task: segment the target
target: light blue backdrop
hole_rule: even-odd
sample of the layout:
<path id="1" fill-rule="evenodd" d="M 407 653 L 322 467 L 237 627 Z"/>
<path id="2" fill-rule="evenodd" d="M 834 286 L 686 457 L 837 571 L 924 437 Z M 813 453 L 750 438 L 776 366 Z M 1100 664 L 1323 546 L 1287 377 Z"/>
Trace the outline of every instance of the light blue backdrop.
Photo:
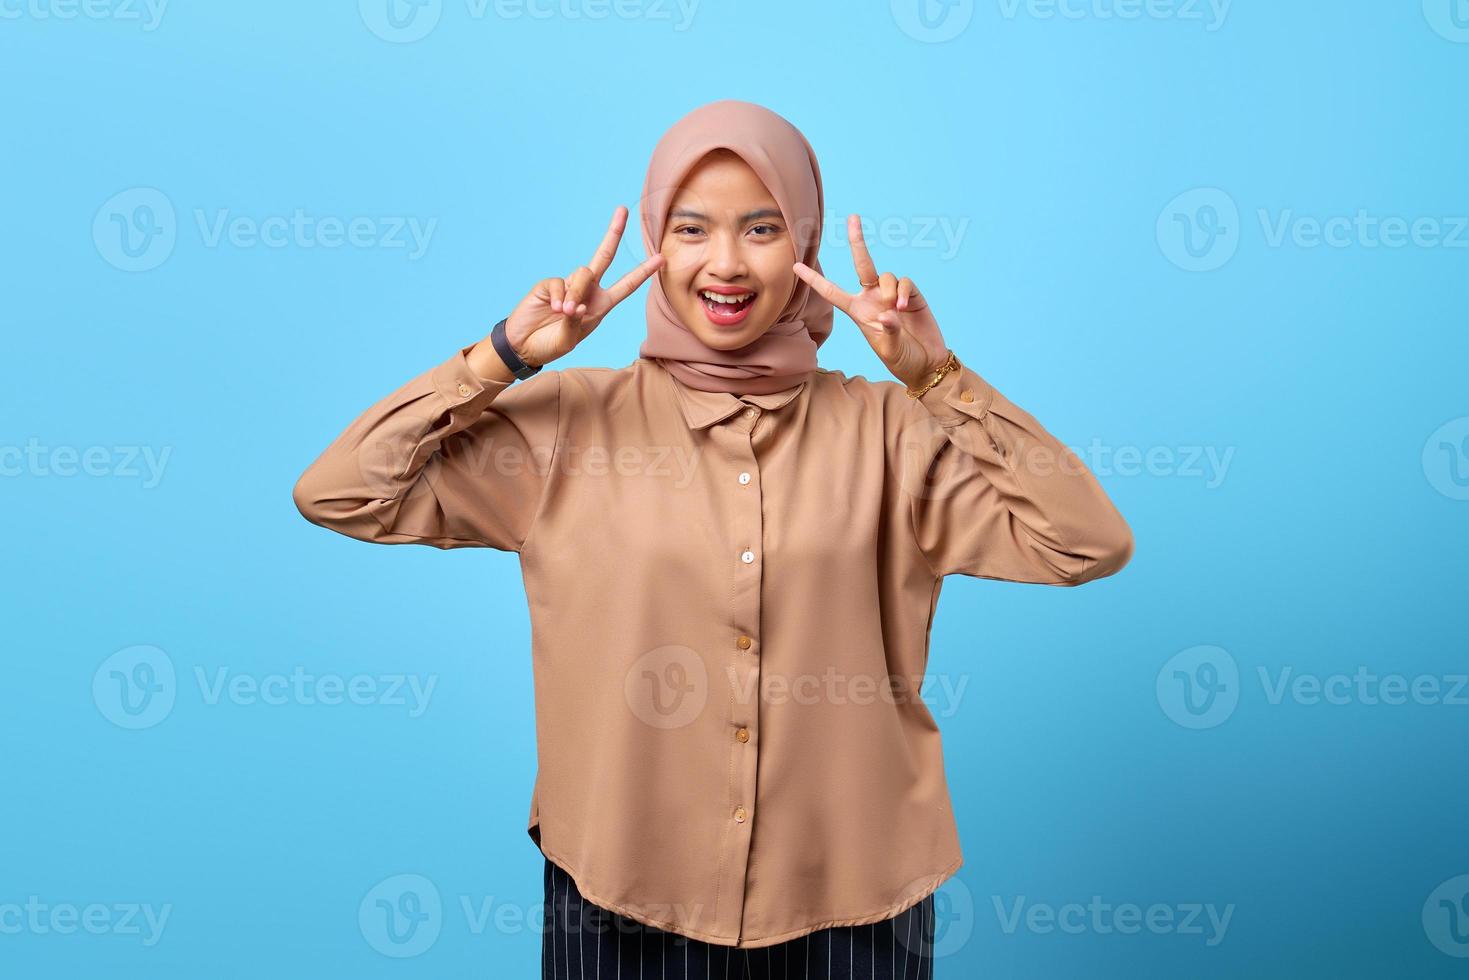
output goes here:
<path id="1" fill-rule="evenodd" d="M 357 412 L 487 330 L 535 281 L 585 262 L 617 203 L 635 205 L 648 152 L 661 131 L 694 105 L 726 96 L 765 103 L 803 128 L 821 156 L 828 194 L 827 270 L 852 284 L 841 219 L 862 212 L 878 266 L 911 275 L 928 292 L 950 345 L 1088 460 L 1137 532 L 1136 558 L 1121 576 L 1071 591 L 949 578 L 933 634 L 931 704 L 943 730 L 966 865 L 940 893 L 939 978 L 1450 977 L 1469 969 L 1464 593 L 1469 520 L 1469 102 L 1469 1 L 976 0 L 796 5 L 754 0 L 391 0 L 331 3 L 0 0 L 4 387 L 0 387 L 0 487 L 6 511 L 4 686 L 0 725 L 0 976 L 22 978 L 537 976 L 541 861 L 524 830 L 535 767 L 528 628 L 515 555 L 365 545 L 306 524 L 289 496 L 296 476 Z M 641 337 L 641 292 L 566 360 L 566 366 L 628 364 Z M 841 316 L 820 361 L 850 373 L 888 376 L 855 328 Z M 404 944 L 374 909 L 407 887 L 439 907 Z M 634 224 L 613 273 L 641 258 Z"/>

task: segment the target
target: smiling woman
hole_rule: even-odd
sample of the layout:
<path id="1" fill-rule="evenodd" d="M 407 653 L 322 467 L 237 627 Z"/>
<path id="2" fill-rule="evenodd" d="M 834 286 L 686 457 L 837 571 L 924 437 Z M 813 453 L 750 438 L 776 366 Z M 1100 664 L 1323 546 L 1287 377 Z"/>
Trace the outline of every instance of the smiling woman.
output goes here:
<path id="1" fill-rule="evenodd" d="M 368 542 L 495 548 L 519 553 L 532 620 L 538 763 L 526 832 L 545 858 L 545 901 L 556 922 L 543 933 L 544 976 L 569 977 L 651 967 L 668 980 L 730 970 L 741 976 L 932 977 L 933 893 L 962 863 L 937 724 L 923 698 L 864 696 L 860 693 L 921 688 L 939 590 L 946 574 L 1071 586 L 1117 572 L 1131 557 L 1131 532 L 1091 474 L 1064 445 L 955 355 L 913 280 L 876 271 L 854 214 L 847 229 L 859 293 L 848 293 L 820 274 L 822 187 L 815 155 L 799 130 L 765 107 L 725 100 L 698 108 L 673 125 L 653 150 L 640 207 L 646 261 L 604 288 L 629 212 L 620 206 L 589 264 L 539 283 L 490 334 L 394 391 L 350 425 L 296 483 L 295 503 L 309 520 Z M 647 333 L 636 360 L 624 367 L 541 368 L 571 350 L 646 280 Z M 818 367 L 815 352 L 832 332 L 834 307 L 844 311 L 900 383 Z M 645 447 L 661 447 L 687 468 L 637 466 Z M 582 466 L 593 446 L 613 465 Z M 817 690 L 819 697 L 769 697 L 766 693 Z M 1028 467 L 1038 447 L 1054 465 Z"/>
<path id="2" fill-rule="evenodd" d="M 832 304 L 796 275 L 799 263 L 818 269 L 824 196 L 816 154 L 802 133 L 776 114 L 749 103 L 724 100 L 688 114 L 659 141 L 650 159 L 639 210 L 645 248 L 665 263 L 650 286 L 646 308 L 648 334 L 638 353 L 656 360 L 683 383 L 700 390 L 747 394 L 777 392 L 802 382 L 816 366 L 816 350 L 832 332 Z"/>
<path id="3" fill-rule="evenodd" d="M 663 289 L 684 324 L 708 347 L 723 350 L 740 349 L 766 332 L 790 300 L 798 281 L 792 267 L 798 257 L 782 213 L 755 171 L 731 150 L 713 150 L 696 164 L 679 188 L 669 214 L 660 249 L 668 262 L 660 272 Z"/>

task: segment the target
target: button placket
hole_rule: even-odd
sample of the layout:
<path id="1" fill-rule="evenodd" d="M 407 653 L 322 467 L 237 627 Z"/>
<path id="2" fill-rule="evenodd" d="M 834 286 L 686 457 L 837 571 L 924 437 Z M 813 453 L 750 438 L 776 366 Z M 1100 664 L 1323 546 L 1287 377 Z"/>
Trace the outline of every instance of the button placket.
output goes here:
<path id="1" fill-rule="evenodd" d="M 755 816 L 761 669 L 758 653 L 763 543 L 763 519 L 758 466 L 751 436 L 762 412 L 750 405 L 713 427 L 710 433 L 725 449 L 720 461 L 730 463 L 730 471 L 719 479 L 738 492 L 730 494 L 733 555 L 729 658 L 729 678 L 733 685 L 728 746 L 729 797 L 723 803 L 729 831 L 725 836 L 717 907 L 720 931 L 740 935 L 744 918 L 745 887 Z"/>

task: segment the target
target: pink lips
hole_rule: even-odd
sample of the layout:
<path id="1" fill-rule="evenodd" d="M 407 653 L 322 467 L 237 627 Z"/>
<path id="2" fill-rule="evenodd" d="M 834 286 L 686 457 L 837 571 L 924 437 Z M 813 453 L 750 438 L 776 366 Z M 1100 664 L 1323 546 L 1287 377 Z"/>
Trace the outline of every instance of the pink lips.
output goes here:
<path id="1" fill-rule="evenodd" d="M 718 326 L 732 326 L 738 324 L 748 315 L 754 304 L 757 297 L 753 295 L 743 304 L 737 307 L 726 304 L 713 303 L 696 293 L 709 321 Z M 727 295 L 735 295 L 753 291 L 739 287 L 706 287 L 706 291 Z"/>

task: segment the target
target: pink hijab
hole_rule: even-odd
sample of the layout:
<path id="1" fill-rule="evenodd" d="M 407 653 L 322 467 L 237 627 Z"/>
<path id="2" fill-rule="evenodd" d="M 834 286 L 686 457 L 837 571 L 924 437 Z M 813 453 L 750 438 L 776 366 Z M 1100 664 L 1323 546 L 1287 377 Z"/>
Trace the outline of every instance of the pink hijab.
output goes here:
<path id="1" fill-rule="evenodd" d="M 639 210 L 644 244 L 649 257 L 660 250 L 667 214 L 678 188 L 691 168 L 712 149 L 725 148 L 739 154 L 772 193 L 793 237 L 798 259 L 817 271 L 824 207 L 822 180 L 814 151 L 802 133 L 785 118 L 757 104 L 723 99 L 698 107 L 677 121 L 657 142 L 647 172 Z M 744 394 L 768 393 L 790 388 L 805 380 L 817 365 L 816 350 L 832 331 L 833 307 L 799 278 L 785 308 L 767 332 L 742 348 L 725 351 L 706 346 L 678 317 L 663 290 L 658 273 L 648 279 L 647 335 L 638 353 L 658 361 L 680 381 L 696 389 Z"/>

